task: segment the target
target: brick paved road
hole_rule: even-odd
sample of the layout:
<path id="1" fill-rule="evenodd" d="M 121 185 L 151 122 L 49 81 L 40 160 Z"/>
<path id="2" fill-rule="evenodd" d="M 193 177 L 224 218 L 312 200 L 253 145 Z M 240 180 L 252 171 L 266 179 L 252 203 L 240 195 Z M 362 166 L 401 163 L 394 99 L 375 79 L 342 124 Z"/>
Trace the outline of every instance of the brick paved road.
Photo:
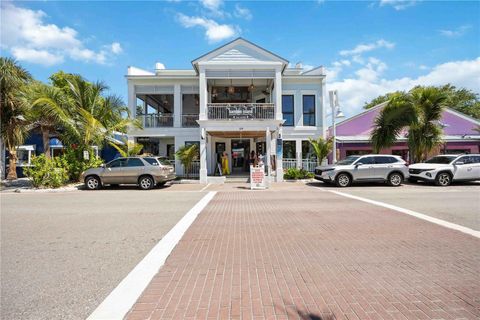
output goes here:
<path id="1" fill-rule="evenodd" d="M 241 319 L 453 319 L 480 319 L 480 240 L 409 216 L 319 190 L 314 191 L 305 187 L 304 191 L 274 192 L 221 192 L 214 198 L 189 229 L 163 267 L 128 314 L 127 319 Z"/>

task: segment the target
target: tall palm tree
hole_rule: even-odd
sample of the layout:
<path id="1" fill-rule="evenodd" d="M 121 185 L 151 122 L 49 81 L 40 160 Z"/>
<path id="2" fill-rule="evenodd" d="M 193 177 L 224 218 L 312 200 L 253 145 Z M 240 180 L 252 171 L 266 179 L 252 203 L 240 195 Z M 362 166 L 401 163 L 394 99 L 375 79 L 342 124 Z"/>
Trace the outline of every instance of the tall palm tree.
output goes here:
<path id="1" fill-rule="evenodd" d="M 323 137 L 320 137 L 316 140 L 309 138 L 310 145 L 312 146 L 312 147 L 317 159 L 317 165 L 321 165 L 323 161 L 328 155 L 332 150 L 333 144 L 333 138 L 323 139 Z"/>
<path id="2" fill-rule="evenodd" d="M 23 144 L 29 130 L 27 126 L 28 111 L 28 105 L 24 104 L 21 97 L 26 86 L 32 78 L 29 72 L 18 64 L 14 59 L 8 58 L 0 57 L 0 90 L 1 136 L 4 142 L 6 149 L 9 154 L 9 167 L 7 179 L 12 180 L 17 179 L 16 168 L 17 156 L 16 147 Z"/>
<path id="3" fill-rule="evenodd" d="M 392 146 L 402 132 L 408 131 L 408 145 L 410 150 L 412 163 L 424 160 L 430 152 L 441 144 L 441 138 L 442 130 L 439 124 L 444 108 L 446 107 L 447 95 L 437 88 L 433 87 L 417 87 L 406 93 L 401 93 L 394 95 L 387 105 L 379 114 L 375 120 L 374 127 L 371 136 L 371 140 L 374 152 L 379 152 L 384 148 Z"/>
<path id="4" fill-rule="evenodd" d="M 142 151 L 144 145 L 129 141 L 127 139 L 123 139 L 123 145 L 120 145 L 114 142 L 110 141 L 109 140 L 109 144 L 113 147 L 119 152 L 122 157 L 136 156 L 137 155 Z"/>

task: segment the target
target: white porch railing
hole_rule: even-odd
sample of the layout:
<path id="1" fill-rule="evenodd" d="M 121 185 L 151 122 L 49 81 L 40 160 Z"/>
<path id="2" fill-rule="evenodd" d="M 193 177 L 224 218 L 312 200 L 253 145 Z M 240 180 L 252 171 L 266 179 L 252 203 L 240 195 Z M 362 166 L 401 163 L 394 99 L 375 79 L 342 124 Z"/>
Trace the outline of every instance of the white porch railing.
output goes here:
<path id="1" fill-rule="evenodd" d="M 197 178 L 199 177 L 200 165 L 200 161 L 198 160 L 194 160 L 196 161 L 193 161 L 188 169 L 188 178 Z M 183 178 L 186 178 L 187 176 L 187 169 L 186 171 L 184 167 L 182 171 L 179 175 Z M 179 160 L 175 160 L 175 167 L 180 166 L 181 166 L 181 162 Z"/>
<path id="2" fill-rule="evenodd" d="M 164 115 L 158 114 L 141 114 L 137 115 L 137 117 L 142 123 L 145 128 L 160 127 L 173 127 L 173 121 L 174 117 L 173 114 Z"/>
<path id="3" fill-rule="evenodd" d="M 288 169 L 295 168 L 297 167 L 297 163 L 296 159 L 292 158 L 284 158 L 282 161 L 282 165 L 284 170 Z"/>
<path id="4" fill-rule="evenodd" d="M 318 165 L 316 160 L 302 159 L 302 168 L 305 170 L 309 172 L 313 172 L 315 171 L 315 167 Z"/>
<path id="5" fill-rule="evenodd" d="M 274 104 L 270 103 L 207 103 L 207 113 L 208 119 L 217 120 L 234 120 L 257 119 L 261 120 L 270 119 L 274 119 L 275 115 Z"/>
<path id="6" fill-rule="evenodd" d="M 182 127 L 199 127 L 199 125 L 197 122 L 197 121 L 199 118 L 199 114 L 183 114 L 182 117 Z"/>

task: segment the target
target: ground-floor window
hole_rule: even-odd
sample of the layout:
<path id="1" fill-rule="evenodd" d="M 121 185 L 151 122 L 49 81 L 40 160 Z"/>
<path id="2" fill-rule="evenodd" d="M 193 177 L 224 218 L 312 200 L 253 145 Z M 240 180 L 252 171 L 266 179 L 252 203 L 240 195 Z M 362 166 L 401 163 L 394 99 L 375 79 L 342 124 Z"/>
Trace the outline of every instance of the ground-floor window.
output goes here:
<path id="1" fill-rule="evenodd" d="M 314 151 L 313 147 L 309 141 L 308 140 L 304 140 L 303 142 L 302 140 L 302 159 L 307 160 L 307 159 L 312 160 L 316 160 L 316 155 Z"/>
<path id="2" fill-rule="evenodd" d="M 166 149 L 166 155 L 168 159 L 173 160 L 175 159 L 175 145 L 173 144 L 167 144 Z"/>
<path id="3" fill-rule="evenodd" d="M 360 155 L 371 154 L 372 152 L 372 150 L 346 150 L 346 156 L 355 155 Z"/>
<path id="4" fill-rule="evenodd" d="M 285 141 L 284 139 L 283 144 L 283 158 L 286 159 L 295 159 L 296 157 L 296 141 Z"/>

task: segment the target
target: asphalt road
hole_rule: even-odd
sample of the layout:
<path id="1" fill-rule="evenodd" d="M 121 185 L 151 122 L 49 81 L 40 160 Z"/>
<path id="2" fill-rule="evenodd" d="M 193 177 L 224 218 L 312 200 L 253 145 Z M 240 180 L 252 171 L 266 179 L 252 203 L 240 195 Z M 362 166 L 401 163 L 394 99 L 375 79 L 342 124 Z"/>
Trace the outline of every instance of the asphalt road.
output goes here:
<path id="1" fill-rule="evenodd" d="M 104 190 L 96 192 L 80 191 L 57 193 L 1 193 L 1 319 L 83 319 L 88 316 L 149 251 L 177 222 L 180 218 L 204 196 L 204 192 L 171 191 L 168 187 L 164 189 L 153 190 L 145 192 L 133 188 L 113 190 Z"/>
<path id="2" fill-rule="evenodd" d="M 475 183 L 455 184 L 448 187 L 441 187 L 425 184 L 406 184 L 399 187 L 391 187 L 383 185 L 356 185 L 346 188 L 339 188 L 318 182 L 313 185 L 327 189 L 342 192 L 372 200 L 383 202 L 392 205 L 411 210 L 437 218 L 473 229 L 480 231 L 480 183 Z"/>

